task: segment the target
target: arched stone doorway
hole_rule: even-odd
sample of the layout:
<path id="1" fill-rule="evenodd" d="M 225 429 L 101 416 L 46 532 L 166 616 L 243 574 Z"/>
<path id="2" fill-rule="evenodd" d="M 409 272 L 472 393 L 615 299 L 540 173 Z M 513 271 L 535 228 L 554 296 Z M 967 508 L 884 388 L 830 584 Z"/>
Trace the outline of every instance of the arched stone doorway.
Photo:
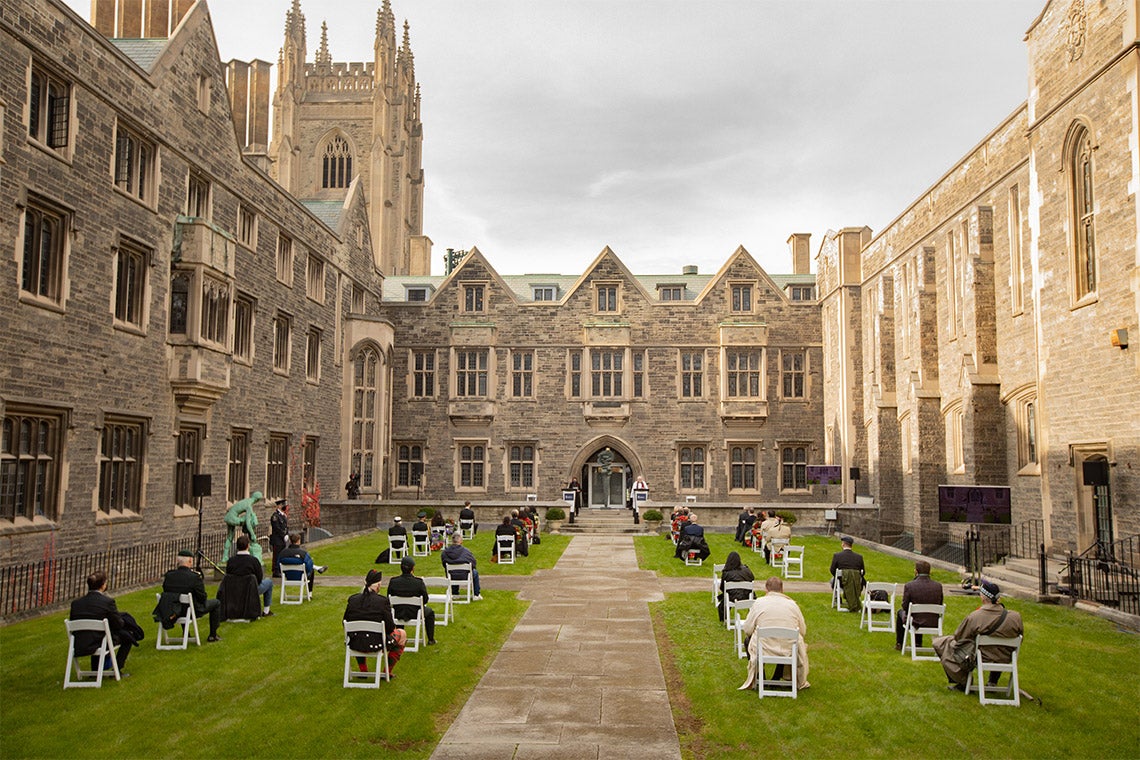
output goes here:
<path id="1" fill-rule="evenodd" d="M 575 460 L 572 471 L 577 476 L 582 487 L 582 506 L 595 509 L 611 509 L 626 508 L 628 504 L 629 490 L 636 473 L 642 473 L 640 461 L 633 449 L 621 440 L 608 436 L 604 436 L 589 443 L 581 449 Z"/>

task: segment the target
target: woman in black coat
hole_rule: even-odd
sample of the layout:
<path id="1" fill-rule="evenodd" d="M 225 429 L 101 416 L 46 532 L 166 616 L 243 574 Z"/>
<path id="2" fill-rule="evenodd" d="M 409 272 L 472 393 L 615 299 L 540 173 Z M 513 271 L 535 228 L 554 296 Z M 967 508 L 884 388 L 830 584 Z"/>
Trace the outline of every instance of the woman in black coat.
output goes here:
<path id="1" fill-rule="evenodd" d="M 738 552 L 732 551 L 728 555 L 721 573 L 720 591 L 717 602 L 719 619 L 723 622 L 725 613 L 724 602 L 724 591 L 726 582 L 751 582 L 755 580 L 753 573 L 749 567 L 743 564 Z M 735 589 L 729 592 L 731 601 L 738 601 L 749 597 L 749 591 L 742 589 Z"/>

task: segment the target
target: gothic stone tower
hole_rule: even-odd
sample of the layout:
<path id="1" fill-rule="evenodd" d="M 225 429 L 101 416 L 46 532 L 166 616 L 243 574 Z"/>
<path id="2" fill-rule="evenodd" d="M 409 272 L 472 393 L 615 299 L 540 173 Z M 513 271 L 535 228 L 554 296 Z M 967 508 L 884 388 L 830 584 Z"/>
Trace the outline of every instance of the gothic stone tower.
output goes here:
<path id="1" fill-rule="evenodd" d="M 423 172 L 421 166 L 422 131 L 419 88 L 416 81 L 408 28 L 405 22 L 402 44 L 397 47 L 394 19 L 389 0 L 378 10 L 373 62 L 333 62 L 328 49 L 327 27 L 322 23 L 321 41 L 313 63 L 306 62 L 306 27 L 299 0 L 295 0 L 286 15 L 285 37 L 279 60 L 278 83 L 274 99 L 274 135 L 270 150 L 274 178 L 301 200 L 343 200 L 353 179 L 359 178 L 367 203 L 376 265 L 385 276 L 430 274 L 430 240 L 422 235 Z"/>

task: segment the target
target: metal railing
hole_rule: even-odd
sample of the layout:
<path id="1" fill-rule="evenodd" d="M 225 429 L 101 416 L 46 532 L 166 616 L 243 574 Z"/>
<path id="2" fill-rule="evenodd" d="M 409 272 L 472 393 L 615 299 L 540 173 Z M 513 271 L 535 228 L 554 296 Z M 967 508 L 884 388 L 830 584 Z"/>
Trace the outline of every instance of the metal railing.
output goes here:
<path id="1" fill-rule="evenodd" d="M 117 591 L 154 584 L 169 570 L 173 568 L 179 550 L 196 550 L 197 535 L 87 554 L 59 557 L 0 568 L 0 618 L 63 605 L 87 592 L 85 580 L 93 571 L 102 570 L 108 574 L 108 587 Z M 202 535 L 202 551 L 208 557 L 220 562 L 226 532 Z"/>
<path id="2" fill-rule="evenodd" d="M 1067 565 L 1067 586 L 1065 590 L 1077 598 L 1095 602 L 1135 615 L 1140 615 L 1140 573 L 1137 568 L 1140 557 L 1140 534 L 1109 543 L 1098 541 L 1079 555 L 1069 554 Z"/>

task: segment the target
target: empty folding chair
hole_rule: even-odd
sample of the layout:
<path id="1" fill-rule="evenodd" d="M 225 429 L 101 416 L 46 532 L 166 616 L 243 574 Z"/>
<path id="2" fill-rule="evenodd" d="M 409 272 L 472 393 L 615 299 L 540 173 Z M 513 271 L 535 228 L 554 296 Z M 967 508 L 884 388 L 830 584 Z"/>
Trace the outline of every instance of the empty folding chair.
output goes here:
<path id="1" fill-rule="evenodd" d="M 734 634 L 734 641 L 738 658 L 748 658 L 748 653 L 742 630 L 743 625 L 751 609 L 752 605 L 756 603 L 756 598 L 748 598 L 735 603 L 733 607 L 733 612 L 732 627 Z"/>
<path id="2" fill-rule="evenodd" d="M 430 535 L 429 531 L 412 531 L 412 548 L 413 556 L 422 557 L 430 556 Z"/>
<path id="3" fill-rule="evenodd" d="M 979 700 L 982 705 L 990 704 L 1020 706 L 1020 693 L 1018 673 L 1018 656 L 1023 637 L 1007 638 L 992 636 L 978 635 L 975 645 L 977 668 L 968 675 L 966 687 L 966 694 L 974 687 L 978 690 Z M 999 647 L 1010 650 L 1010 663 L 1001 663 L 987 658 L 987 647 Z M 995 685 L 988 685 L 987 679 L 990 673 L 1009 673 L 1009 681 L 1005 688 Z M 995 697 L 990 695 L 1004 693 L 1005 697 Z M 992 658 L 994 654 L 991 650 L 988 655 Z"/>
<path id="4" fill-rule="evenodd" d="M 388 660 L 385 643 L 386 636 L 384 623 L 372 621 L 342 621 L 345 635 L 345 652 L 343 688 L 379 688 L 381 678 L 389 680 Z M 377 635 L 379 642 L 379 650 L 354 650 L 350 643 L 350 633 L 371 632 Z M 367 668 L 368 658 L 374 659 L 372 671 L 360 670 L 355 658 L 363 658 Z"/>
<path id="5" fill-rule="evenodd" d="M 689 549 L 684 551 L 685 564 L 688 566 L 701 566 L 703 562 L 699 549 Z"/>
<path id="6" fill-rule="evenodd" d="M 944 604 L 913 604 L 909 606 L 904 624 L 904 642 L 902 652 L 905 656 L 909 646 L 912 660 L 926 660 L 939 661 L 939 657 L 934 652 L 933 647 L 921 647 L 915 646 L 919 635 L 939 636 L 943 634 L 943 619 L 946 607 Z M 916 626 L 914 619 L 916 615 L 937 616 L 937 625 Z M 919 654 L 920 649 L 924 654 Z"/>
<path id="7" fill-rule="evenodd" d="M 788 579 L 803 579 L 803 559 L 805 547 L 801 545 L 789 545 L 784 550 L 782 566 L 784 577 Z"/>
<path id="8" fill-rule="evenodd" d="M 862 602 L 862 611 L 860 621 L 860 629 L 866 626 L 867 632 L 876 631 L 893 632 L 895 617 L 895 601 L 897 589 L 897 584 L 893 583 L 873 582 L 866 585 Z M 874 614 L 878 612 L 884 612 L 888 613 L 885 619 L 876 619 Z M 876 599 L 873 597 L 882 596 L 882 592 L 886 594 L 887 600 Z"/>
<path id="9" fill-rule="evenodd" d="M 755 593 L 752 581 L 730 581 L 724 583 L 724 604 L 726 629 L 732 629 L 732 611 L 735 605 L 741 602 L 731 600 L 732 594 L 729 592 L 747 590 L 748 594 L 747 599 L 755 599 Z"/>
<path id="10" fill-rule="evenodd" d="M 718 595 L 720 591 L 720 575 L 725 565 L 721 563 L 720 564 L 714 563 L 712 575 L 712 601 L 715 606 L 718 602 Z"/>
<path id="11" fill-rule="evenodd" d="M 757 685 L 760 699 L 766 696 L 776 696 L 798 698 L 798 645 L 799 633 L 796 629 L 779 627 L 757 628 L 752 635 L 758 639 L 757 646 L 758 657 L 757 666 Z M 791 652 L 789 656 L 764 654 L 763 639 L 783 639 L 791 642 Z M 791 681 L 768 679 L 764 678 L 766 665 L 783 665 L 786 671 L 790 666 L 791 674 Z"/>
<path id="12" fill-rule="evenodd" d="M 447 577 L 423 577 L 429 592 L 429 602 L 436 611 L 436 624 L 446 626 L 454 616 L 452 587 L 452 583 Z M 439 613 L 442 608 L 442 614 Z"/>
<path id="13" fill-rule="evenodd" d="M 165 629 L 159 622 L 156 640 L 156 649 L 161 650 L 187 649 L 191 640 L 195 645 L 201 646 L 196 611 L 190 594 L 181 594 L 179 600 L 183 611 L 170 629 Z M 162 593 L 156 593 L 156 600 L 161 599 Z M 176 632 L 181 634 L 180 638 L 175 638 Z M 191 629 L 193 633 L 191 638 Z"/>
<path id="14" fill-rule="evenodd" d="M 422 597 L 388 596 L 392 607 L 394 620 L 398 627 L 403 627 L 408 634 L 408 638 L 404 650 L 406 652 L 418 652 L 421 639 L 426 641 L 425 624 L 425 615 Z M 415 613 L 406 617 L 398 613 L 397 609 L 415 607 Z M 414 628 L 414 637 L 411 633 Z M 407 610 L 403 610 L 406 616 Z"/>
<path id="15" fill-rule="evenodd" d="M 105 667 L 108 661 L 115 680 L 120 680 L 121 676 L 115 655 L 118 646 L 114 644 L 108 620 L 64 620 L 69 642 L 64 688 L 101 688 Z M 77 655 L 75 649 L 76 633 L 87 632 L 103 635 L 98 649 L 88 655 Z M 96 664 L 94 668 L 87 669 L 82 666 L 89 656 Z"/>
<path id="16" fill-rule="evenodd" d="M 496 549 L 497 559 L 499 564 L 513 564 L 515 560 L 515 537 L 506 535 L 498 535 L 496 538 Z"/>
<path id="17" fill-rule="evenodd" d="M 280 579 L 280 604 L 301 604 L 305 601 L 313 599 L 309 587 L 307 570 L 303 562 L 299 560 L 291 563 L 284 560 L 280 562 L 281 575 Z"/>

